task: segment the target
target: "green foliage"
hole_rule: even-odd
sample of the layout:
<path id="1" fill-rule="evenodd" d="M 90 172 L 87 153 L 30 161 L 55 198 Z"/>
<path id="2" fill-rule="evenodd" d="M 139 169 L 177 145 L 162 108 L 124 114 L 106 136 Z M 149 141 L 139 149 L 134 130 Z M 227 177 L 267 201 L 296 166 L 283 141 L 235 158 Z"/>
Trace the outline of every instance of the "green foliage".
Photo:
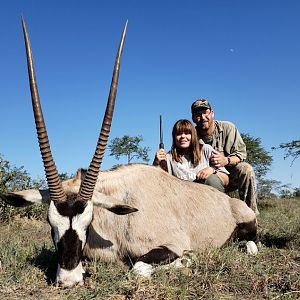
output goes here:
<path id="1" fill-rule="evenodd" d="M 8 192 L 16 191 L 28 188 L 30 187 L 31 179 L 28 174 L 23 167 L 18 168 L 10 165 L 10 164 L 0 153 L 0 194 Z M 12 216 L 15 210 L 10 206 L 9 206 L 4 202 L 0 200 L 0 221 L 9 221 Z"/>
<path id="2" fill-rule="evenodd" d="M 289 198 L 293 197 L 294 194 L 291 188 L 291 185 L 289 184 L 285 184 L 281 186 L 279 192 L 280 198 Z"/>
<path id="3" fill-rule="evenodd" d="M 62 172 L 64 173 L 60 173 L 59 176 L 62 182 L 63 181 L 70 179 L 74 177 L 74 174 L 69 175 L 67 172 Z"/>
<path id="4" fill-rule="evenodd" d="M 24 189 L 29 188 L 31 183 L 31 179 L 27 172 L 27 171 L 24 170 L 24 166 L 19 168 L 11 166 L 9 162 L 0 154 L 0 193 L 15 191 Z"/>
<path id="5" fill-rule="evenodd" d="M 126 156 L 128 164 L 132 163 L 133 159 L 141 159 L 146 162 L 150 161 L 149 160 L 148 153 L 151 149 L 148 147 L 142 147 L 140 144 L 143 140 L 142 136 L 138 136 L 132 137 L 125 135 L 124 136 L 120 138 L 118 137 L 113 139 L 108 146 L 110 150 L 110 156 L 114 156 L 117 160 L 119 160 L 121 156 Z"/>
<path id="6" fill-rule="evenodd" d="M 46 188 L 46 183 L 44 179 L 32 180 L 29 175 L 27 171 L 22 167 L 16 168 L 18 167 L 12 166 L 1 154 L 0 156 L 0 194 L 3 193 L 18 191 L 26 189 L 35 188 Z M 19 215 L 23 217 L 34 218 L 38 218 L 45 219 L 46 213 L 46 208 L 41 205 L 34 205 L 23 208 L 15 208 L 6 204 L 4 201 L 0 200 L 0 222 L 7 222 L 11 220 L 14 216 Z"/>
<path id="7" fill-rule="evenodd" d="M 278 191 L 280 189 L 281 183 L 280 181 L 270 179 L 260 178 L 257 186 L 257 190 L 258 198 L 261 199 L 266 199 L 275 198 L 277 197 L 274 191 Z"/>
<path id="8" fill-rule="evenodd" d="M 0 194 L 5 193 L 18 191 L 26 189 L 47 189 L 47 181 L 43 178 L 32 180 L 26 170 L 22 167 L 16 168 L 18 167 L 12 166 L 0 153 Z M 47 207 L 43 205 L 33 205 L 21 208 L 16 208 L 8 205 L 0 199 L 0 222 L 8 222 L 17 215 L 21 217 L 33 218 L 42 220 L 46 219 Z M 62 181 L 69 179 L 74 176 L 66 173 L 59 174 Z"/>
<path id="9" fill-rule="evenodd" d="M 295 188 L 294 191 L 294 195 L 292 196 L 296 197 L 299 197 L 300 199 L 300 188 Z"/>
<path id="10" fill-rule="evenodd" d="M 279 181 L 270 179 L 260 178 L 258 182 L 257 190 L 259 199 L 281 198 L 293 198 L 300 197 L 300 188 L 292 188 L 290 184 L 283 184 Z"/>
<path id="11" fill-rule="evenodd" d="M 282 149 L 286 150 L 286 152 L 284 157 L 285 159 L 289 157 L 293 158 L 292 163 L 300 156 L 300 140 L 293 140 L 293 141 L 286 143 L 282 143 L 277 147 L 272 147 L 273 150 L 278 149 Z"/>
<path id="12" fill-rule="evenodd" d="M 266 174 L 270 169 L 273 159 L 271 155 L 264 149 L 263 148 L 261 144 L 261 139 L 252 137 L 248 134 L 241 134 L 242 137 L 246 145 L 247 149 L 247 159 L 246 161 L 251 164 L 255 171 L 256 177 L 257 175 L 258 180 L 264 176 L 266 175 Z"/>

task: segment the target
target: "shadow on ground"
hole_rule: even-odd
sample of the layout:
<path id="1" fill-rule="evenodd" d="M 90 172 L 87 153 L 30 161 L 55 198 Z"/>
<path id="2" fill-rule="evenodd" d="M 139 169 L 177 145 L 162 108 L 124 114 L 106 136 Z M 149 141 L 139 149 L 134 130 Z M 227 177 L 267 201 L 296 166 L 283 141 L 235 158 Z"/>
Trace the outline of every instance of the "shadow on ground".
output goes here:
<path id="1" fill-rule="evenodd" d="M 42 248 L 42 249 L 38 255 L 31 261 L 34 265 L 45 273 L 46 280 L 49 285 L 53 284 L 55 282 L 57 267 L 57 256 L 55 251 L 50 250 L 46 248 Z"/>
<path id="2" fill-rule="evenodd" d="M 264 234 L 259 237 L 259 241 L 264 245 L 269 248 L 287 249 L 292 248 L 295 240 L 295 237 L 293 236 L 285 236 L 279 237 L 281 236 L 275 236 L 271 234 L 267 233 L 265 234 Z"/>

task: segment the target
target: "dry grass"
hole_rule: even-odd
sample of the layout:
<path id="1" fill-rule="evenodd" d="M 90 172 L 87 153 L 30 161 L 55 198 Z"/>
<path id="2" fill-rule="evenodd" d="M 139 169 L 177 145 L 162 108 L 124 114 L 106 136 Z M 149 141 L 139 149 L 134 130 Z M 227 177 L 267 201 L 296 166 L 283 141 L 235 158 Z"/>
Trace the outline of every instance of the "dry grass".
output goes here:
<path id="1" fill-rule="evenodd" d="M 85 280 L 85 286 L 68 289 L 58 288 L 53 285 L 57 261 L 50 237 L 50 229 L 47 223 L 33 219 L 16 218 L 8 224 L 0 223 L 0 299 L 112 299 L 116 300 L 123 299 L 300 299 L 300 221 L 300 203 L 299 199 L 288 200 L 272 200 L 261 202 L 260 207 L 261 214 L 259 218 L 261 245 L 259 253 L 256 257 L 248 256 L 244 250 L 244 243 L 236 243 L 222 249 L 207 249 L 196 254 L 191 267 L 180 270 L 157 270 L 151 279 L 147 280 L 135 277 L 125 266 L 121 265 L 104 264 L 98 261 L 86 261 L 85 266 L 88 276 Z"/>

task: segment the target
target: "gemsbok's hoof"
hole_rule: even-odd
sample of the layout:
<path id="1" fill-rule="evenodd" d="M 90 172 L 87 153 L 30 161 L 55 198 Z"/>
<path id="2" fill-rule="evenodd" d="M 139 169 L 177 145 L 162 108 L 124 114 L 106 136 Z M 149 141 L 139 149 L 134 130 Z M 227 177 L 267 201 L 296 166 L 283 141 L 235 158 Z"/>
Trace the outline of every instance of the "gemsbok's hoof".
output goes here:
<path id="1" fill-rule="evenodd" d="M 146 278 L 150 278 L 153 272 L 153 268 L 152 265 L 145 263 L 141 261 L 139 261 L 135 263 L 132 269 L 132 270 L 135 275 L 141 276 Z"/>
<path id="2" fill-rule="evenodd" d="M 251 255 L 255 255 L 253 256 L 257 255 L 258 251 L 258 249 L 256 245 L 253 241 L 248 241 L 246 244 L 247 253 Z"/>

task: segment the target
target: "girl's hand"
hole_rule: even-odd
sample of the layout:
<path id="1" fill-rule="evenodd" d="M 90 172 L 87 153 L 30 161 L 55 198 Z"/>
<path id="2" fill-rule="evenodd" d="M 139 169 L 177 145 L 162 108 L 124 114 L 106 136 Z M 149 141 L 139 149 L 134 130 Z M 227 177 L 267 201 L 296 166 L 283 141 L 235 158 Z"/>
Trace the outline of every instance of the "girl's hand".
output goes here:
<path id="1" fill-rule="evenodd" d="M 198 180 L 203 179 L 205 180 L 206 179 L 212 174 L 213 174 L 214 170 L 212 167 L 207 167 L 203 169 L 197 174 L 197 178 Z"/>
<path id="2" fill-rule="evenodd" d="M 159 165 L 162 160 L 166 160 L 166 153 L 164 149 L 160 149 L 156 152 L 155 157 L 155 164 Z"/>

